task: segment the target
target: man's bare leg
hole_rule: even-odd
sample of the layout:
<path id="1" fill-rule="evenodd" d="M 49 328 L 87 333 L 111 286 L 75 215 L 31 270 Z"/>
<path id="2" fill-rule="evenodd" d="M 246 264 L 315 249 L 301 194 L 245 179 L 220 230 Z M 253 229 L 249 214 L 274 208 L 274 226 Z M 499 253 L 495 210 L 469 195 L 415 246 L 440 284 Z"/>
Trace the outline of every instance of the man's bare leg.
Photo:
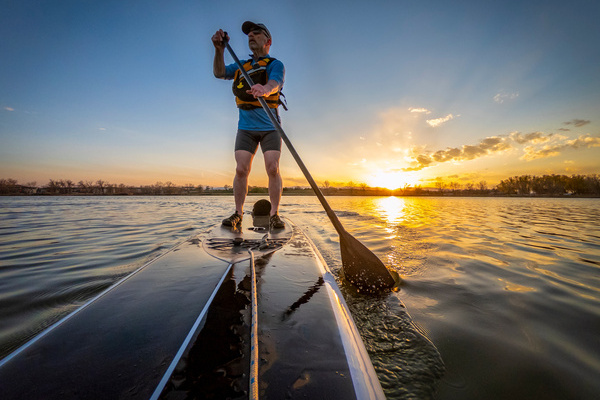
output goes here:
<path id="1" fill-rule="evenodd" d="M 248 189 L 248 177 L 250 173 L 252 162 L 254 156 L 251 152 L 244 150 L 235 150 L 236 172 L 233 183 L 234 199 L 235 201 L 236 211 L 240 216 L 243 215 L 243 208 Z"/>
<path id="2" fill-rule="evenodd" d="M 279 163 L 281 152 L 276 150 L 269 150 L 264 153 L 265 166 L 268 177 L 269 184 L 268 184 L 270 203 L 271 201 L 271 209 L 270 216 L 277 214 L 281 199 L 283 186 L 279 168 Z"/>

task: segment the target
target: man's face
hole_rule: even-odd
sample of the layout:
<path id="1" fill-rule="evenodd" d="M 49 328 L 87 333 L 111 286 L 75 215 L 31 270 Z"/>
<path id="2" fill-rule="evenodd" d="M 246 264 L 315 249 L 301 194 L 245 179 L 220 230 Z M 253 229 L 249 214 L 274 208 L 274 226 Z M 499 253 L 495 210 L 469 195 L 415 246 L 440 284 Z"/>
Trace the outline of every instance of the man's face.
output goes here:
<path id="1" fill-rule="evenodd" d="M 260 29 L 256 29 L 248 32 L 248 41 L 249 47 L 252 51 L 265 48 L 265 46 L 270 45 L 271 40 L 266 35 L 264 31 Z"/>

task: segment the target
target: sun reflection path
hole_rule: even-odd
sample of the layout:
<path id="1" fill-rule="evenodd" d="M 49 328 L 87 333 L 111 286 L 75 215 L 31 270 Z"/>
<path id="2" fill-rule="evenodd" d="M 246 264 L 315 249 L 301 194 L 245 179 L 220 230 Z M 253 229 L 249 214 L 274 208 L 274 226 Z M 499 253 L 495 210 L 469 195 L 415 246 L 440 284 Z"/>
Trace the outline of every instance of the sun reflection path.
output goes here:
<path id="1" fill-rule="evenodd" d="M 387 231 L 391 233 L 394 229 L 393 227 L 405 221 L 407 217 L 407 207 L 406 200 L 402 198 L 391 196 L 393 197 L 386 197 L 377 199 L 376 202 L 377 208 L 383 218 L 387 221 L 388 225 Z"/>

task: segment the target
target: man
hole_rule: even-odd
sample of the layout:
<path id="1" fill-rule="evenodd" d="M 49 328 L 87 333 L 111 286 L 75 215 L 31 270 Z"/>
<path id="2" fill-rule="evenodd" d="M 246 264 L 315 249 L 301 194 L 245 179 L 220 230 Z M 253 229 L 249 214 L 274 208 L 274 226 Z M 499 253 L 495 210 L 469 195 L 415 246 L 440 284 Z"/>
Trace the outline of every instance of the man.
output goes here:
<path id="1" fill-rule="evenodd" d="M 215 50 L 213 73 L 216 78 L 234 80 L 233 89 L 239 111 L 238 129 L 235 144 L 236 171 L 233 184 L 236 212 L 222 222 L 225 226 L 235 226 L 241 223 L 243 216 L 243 208 L 248 189 L 248 179 L 253 159 L 260 143 L 263 153 L 268 180 L 269 197 L 271 202 L 270 219 L 270 228 L 279 229 L 284 228 L 284 222 L 279 218 L 278 211 L 283 188 L 279 167 L 279 162 L 281 151 L 281 137 L 256 98 L 263 97 L 272 111 L 278 116 L 279 94 L 284 82 L 285 69 L 282 62 L 269 56 L 269 51 L 272 43 L 271 34 L 264 24 L 247 21 L 242 25 L 242 30 L 248 37 L 248 43 L 253 59 L 240 61 L 255 84 L 250 88 L 235 64 L 225 65 L 224 60 L 225 45 L 222 40 L 227 36 L 221 29 L 213 35 L 212 40 Z"/>

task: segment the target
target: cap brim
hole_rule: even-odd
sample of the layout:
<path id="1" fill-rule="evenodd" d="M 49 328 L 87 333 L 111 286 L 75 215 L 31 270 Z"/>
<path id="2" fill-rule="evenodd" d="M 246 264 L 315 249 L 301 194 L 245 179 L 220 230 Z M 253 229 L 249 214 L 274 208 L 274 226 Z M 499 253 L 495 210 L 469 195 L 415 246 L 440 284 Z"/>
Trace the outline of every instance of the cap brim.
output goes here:
<path id="1" fill-rule="evenodd" d="M 263 29 L 258 26 L 258 25 L 250 21 L 247 21 L 243 23 L 242 28 L 242 32 L 247 35 L 248 34 L 253 30 L 256 28 L 257 29 Z"/>
<path id="2" fill-rule="evenodd" d="M 242 28 L 242 32 L 247 35 L 252 31 L 257 29 L 263 31 L 269 39 L 270 37 L 271 39 L 271 35 L 267 28 L 263 25 L 263 26 L 260 25 L 250 21 L 247 21 L 243 23 Z"/>

